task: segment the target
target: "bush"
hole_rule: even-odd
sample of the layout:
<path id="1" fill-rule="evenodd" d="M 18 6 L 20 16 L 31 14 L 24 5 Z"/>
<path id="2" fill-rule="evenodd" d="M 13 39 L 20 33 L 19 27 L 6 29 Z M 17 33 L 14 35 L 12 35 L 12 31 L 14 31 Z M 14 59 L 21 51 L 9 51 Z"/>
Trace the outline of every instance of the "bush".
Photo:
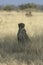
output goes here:
<path id="1" fill-rule="evenodd" d="M 9 5 L 8 5 L 4 7 L 4 10 L 9 11 L 13 10 L 11 9 L 13 8 Z"/>

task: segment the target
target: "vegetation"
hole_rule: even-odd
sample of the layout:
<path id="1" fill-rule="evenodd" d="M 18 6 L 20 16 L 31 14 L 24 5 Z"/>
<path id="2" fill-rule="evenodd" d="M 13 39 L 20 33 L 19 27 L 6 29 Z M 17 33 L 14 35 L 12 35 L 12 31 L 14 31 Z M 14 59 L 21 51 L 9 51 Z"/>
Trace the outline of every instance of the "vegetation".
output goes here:
<path id="1" fill-rule="evenodd" d="M 0 65 L 43 65 L 43 23 L 42 25 L 43 21 L 43 13 L 41 12 L 33 12 L 33 14 L 34 16 L 28 18 L 24 15 L 26 14 L 22 14 L 25 12 L 22 13 L 21 11 L 19 14 L 16 12 L 11 11 L 13 12 L 8 12 L 2 11 L 4 12 L 0 12 Z M 30 38 L 32 42 L 27 44 L 26 42 L 26 45 L 23 46 L 23 44 L 22 46 L 20 42 L 20 45 L 17 41 L 17 38 L 14 36 L 16 36 L 15 32 L 16 34 L 18 29 L 17 27 L 18 23 L 21 23 L 19 22 L 24 22 L 26 24 L 26 28 L 27 32 L 29 32 L 28 36 L 29 34 L 33 37 L 30 37 Z"/>
<path id="2" fill-rule="evenodd" d="M 12 10 L 11 6 L 8 5 L 4 7 L 4 10 L 9 11 L 10 11 Z"/>
<path id="3" fill-rule="evenodd" d="M 7 5 L 2 9 L 8 11 L 17 10 L 17 7 L 13 5 Z"/>
<path id="4" fill-rule="evenodd" d="M 17 11 L 18 9 L 22 10 L 30 8 L 38 10 L 43 11 L 43 5 L 39 5 L 32 3 L 28 3 L 26 4 L 20 5 L 20 6 L 8 5 L 4 6 L 0 6 L 0 10 L 4 10 L 8 11 L 15 10 Z"/>
<path id="5" fill-rule="evenodd" d="M 13 59 L 17 60 L 18 62 L 23 63 L 23 61 L 26 62 L 26 64 L 29 64 L 30 65 L 30 64 L 33 65 L 34 63 L 33 62 L 36 62 L 36 65 L 41 64 L 42 65 L 41 62 L 42 62 L 42 58 L 43 58 L 43 52 L 42 51 L 43 51 L 43 47 L 42 46 L 43 46 L 43 36 L 41 36 L 39 37 L 39 36 L 36 36 L 31 38 L 32 39 L 32 43 L 30 43 L 30 45 L 29 44 L 27 45 L 27 42 L 25 46 L 22 46 L 20 42 L 20 45 L 16 42 L 17 40 L 15 40 L 15 38 L 13 36 L 12 39 L 10 39 L 11 37 L 6 36 L 5 38 L 0 40 L 0 56 L 2 57 L 0 58 L 0 62 L 5 62 L 5 63 L 9 63 L 10 61 L 13 61 Z M 31 64 L 31 60 L 33 64 Z M 4 40 L 4 42 L 1 41 Z M 27 46 L 30 48 L 27 48 Z M 40 60 L 40 63 L 39 63 L 39 60 Z M 38 64 L 37 64 L 37 61 L 38 61 Z M 40 45 L 41 45 L 41 48 Z M 12 59 L 12 58 L 14 58 Z M 5 60 L 5 59 L 7 59 Z M 40 42 L 41 41 L 41 42 Z M 16 55 L 15 54 L 16 54 Z M 9 60 L 10 59 L 10 60 Z M 39 59 L 39 60 L 38 60 Z M 41 60 L 40 59 L 41 59 Z M 36 60 L 37 60 L 37 61 Z M 7 62 L 6 61 L 7 61 Z"/>
<path id="6" fill-rule="evenodd" d="M 37 6 L 38 5 L 31 3 L 33 4 L 27 3 L 29 4 L 26 4 L 19 6 L 21 10 L 23 10 L 29 8 L 36 8 Z"/>

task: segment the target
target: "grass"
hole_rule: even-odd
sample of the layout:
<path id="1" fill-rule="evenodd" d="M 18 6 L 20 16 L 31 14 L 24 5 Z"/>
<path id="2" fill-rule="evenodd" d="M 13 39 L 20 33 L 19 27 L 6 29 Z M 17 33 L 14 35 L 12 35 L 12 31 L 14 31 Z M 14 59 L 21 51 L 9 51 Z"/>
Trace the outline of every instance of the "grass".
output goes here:
<path id="1" fill-rule="evenodd" d="M 0 65 L 43 65 L 43 12 L 32 12 L 32 15 L 34 16 L 28 17 L 24 14 L 27 12 L 17 12 L 11 11 L 13 12 L 8 12 L 2 11 L 4 12 L 0 12 Z M 30 44 L 29 42 L 27 46 L 27 42 L 25 46 L 23 46 L 20 44 L 18 44 L 17 39 L 18 24 L 19 23 L 21 22 L 25 23 L 26 26 L 25 26 L 27 33 L 30 38 L 32 42 Z"/>
<path id="2" fill-rule="evenodd" d="M 25 63 L 26 62 L 27 64 L 30 63 L 30 64 L 33 63 L 33 64 L 36 63 L 38 65 L 38 63 L 41 63 L 43 61 L 43 36 L 36 36 L 31 38 L 32 39 L 32 43 L 30 43 L 30 47 L 28 48 L 26 46 L 27 46 L 27 43 L 26 43 L 26 46 L 22 46 L 20 47 L 21 44 L 20 45 L 16 42 L 17 40 L 16 41 L 14 37 L 12 37 L 12 40 L 11 37 L 6 36 L 5 38 L 0 41 L 0 61 L 1 63 L 3 62 L 4 63 L 5 62 L 5 63 L 8 63 L 12 61 L 12 64 L 13 64 L 13 61 L 15 61 L 16 59 L 17 63 L 20 63 L 20 64 L 24 62 Z M 2 40 L 4 40 L 2 44 Z M 29 46 L 29 44 L 28 45 Z M 9 59 L 11 59 L 9 60 Z M 39 62 L 39 61 L 41 61 Z M 14 40 L 13 40 L 14 39 Z M 36 62 L 35 62 L 36 61 Z M 21 62 L 21 63 L 20 62 Z"/>

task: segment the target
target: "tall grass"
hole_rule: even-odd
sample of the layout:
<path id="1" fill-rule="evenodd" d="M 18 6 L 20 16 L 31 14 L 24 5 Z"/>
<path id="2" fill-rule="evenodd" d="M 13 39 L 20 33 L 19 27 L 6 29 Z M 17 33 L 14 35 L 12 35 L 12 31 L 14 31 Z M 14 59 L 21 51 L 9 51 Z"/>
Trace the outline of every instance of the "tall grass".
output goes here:
<path id="1" fill-rule="evenodd" d="M 30 63 L 31 65 L 33 65 L 34 63 L 38 65 L 39 61 L 40 60 L 41 63 L 43 59 L 43 35 L 41 35 L 39 36 L 39 35 L 36 35 L 36 36 L 31 37 L 31 43 L 28 43 L 28 46 L 26 42 L 25 46 L 21 45 L 21 43 L 20 44 L 17 42 L 17 38 L 13 36 L 5 36 L 5 37 L 0 39 L 0 62 L 5 62 L 8 61 L 9 62 L 9 60 L 11 60 L 11 58 L 13 58 L 13 61 L 15 59 L 15 60 L 18 60 L 18 62 L 22 62 L 23 63 L 23 61 L 26 62 L 28 64 Z M 35 61 L 37 58 L 38 62 L 37 61 Z M 31 60 L 33 64 L 31 64 Z M 38 59 L 40 59 L 38 60 Z"/>
<path id="2" fill-rule="evenodd" d="M 31 37 L 31 41 L 32 39 L 31 43 L 27 43 L 29 44 L 26 43 L 25 45 L 22 45 L 20 42 L 20 45 L 15 37 L 7 36 L 1 39 L 0 40 L 0 54 L 4 55 L 5 53 L 10 54 L 22 52 L 30 53 L 33 54 L 31 53 L 35 54 L 33 53 L 37 54 L 41 54 L 43 50 L 43 35 L 39 36 L 38 35 L 36 36 Z"/>

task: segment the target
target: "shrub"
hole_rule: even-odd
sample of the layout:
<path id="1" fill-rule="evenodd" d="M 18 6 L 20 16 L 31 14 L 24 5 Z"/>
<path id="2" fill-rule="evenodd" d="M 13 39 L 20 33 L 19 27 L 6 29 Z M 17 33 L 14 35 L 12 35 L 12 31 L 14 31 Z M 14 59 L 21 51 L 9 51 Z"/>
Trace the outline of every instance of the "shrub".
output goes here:
<path id="1" fill-rule="evenodd" d="M 13 10 L 11 9 L 13 8 L 9 5 L 6 5 L 4 8 L 4 10 L 9 11 Z"/>

